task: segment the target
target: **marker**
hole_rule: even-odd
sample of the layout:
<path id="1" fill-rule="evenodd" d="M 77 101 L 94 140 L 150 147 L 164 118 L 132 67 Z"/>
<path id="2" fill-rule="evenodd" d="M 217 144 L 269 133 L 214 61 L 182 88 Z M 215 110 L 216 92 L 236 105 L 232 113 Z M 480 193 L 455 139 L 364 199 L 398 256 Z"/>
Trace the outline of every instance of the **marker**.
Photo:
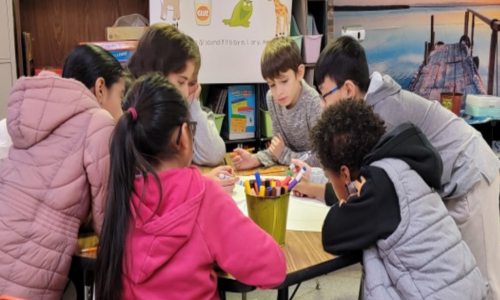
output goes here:
<path id="1" fill-rule="evenodd" d="M 259 196 L 264 197 L 265 195 L 265 187 L 263 186 L 261 186 L 259 192 Z"/>
<path id="2" fill-rule="evenodd" d="M 250 183 L 248 180 L 244 182 L 245 189 L 245 193 L 250 195 L 251 193 Z"/>
<path id="3" fill-rule="evenodd" d="M 218 176 L 220 179 L 225 180 L 233 178 L 231 177 L 233 176 L 229 176 L 225 174 L 220 173 Z M 239 181 L 234 184 L 241 186 L 244 186 L 244 182 L 241 180 L 239 180 Z"/>
<path id="4" fill-rule="evenodd" d="M 283 181 L 281 185 L 282 187 L 287 186 L 292 179 L 292 178 L 291 176 L 287 176 Z"/>
<path id="5" fill-rule="evenodd" d="M 273 180 L 272 179 L 270 186 L 274 188 L 275 186 L 276 188 L 277 183 Z"/>
<path id="6" fill-rule="evenodd" d="M 288 186 L 288 190 L 292 190 L 299 181 L 300 183 L 301 178 L 302 178 L 306 171 L 306 167 L 303 167 L 298 174 L 297 177 L 292 180 Z"/>
<path id="7" fill-rule="evenodd" d="M 268 187 L 267 190 L 267 194 L 266 192 L 267 196 L 272 196 L 272 187 Z"/>
<path id="8" fill-rule="evenodd" d="M 261 179 L 260 174 L 259 172 L 255 172 L 255 177 L 258 188 L 260 189 L 261 185 L 262 187 L 262 183 Z"/>
<path id="9" fill-rule="evenodd" d="M 307 151 L 307 152 L 303 154 L 299 159 L 298 157 L 298 160 L 303 161 L 307 160 L 311 155 L 311 151 Z M 294 170 L 296 167 L 294 163 L 293 162 L 289 165 L 289 169 L 291 170 Z"/>
<path id="10" fill-rule="evenodd" d="M 284 185 L 281 189 L 281 194 L 284 195 L 288 193 L 288 188 L 285 186 Z"/>

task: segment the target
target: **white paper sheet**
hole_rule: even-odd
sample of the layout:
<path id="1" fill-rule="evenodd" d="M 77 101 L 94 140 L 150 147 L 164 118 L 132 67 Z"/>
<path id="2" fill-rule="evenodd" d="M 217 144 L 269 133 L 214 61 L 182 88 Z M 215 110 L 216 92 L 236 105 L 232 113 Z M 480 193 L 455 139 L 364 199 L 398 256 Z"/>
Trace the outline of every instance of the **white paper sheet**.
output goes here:
<path id="1" fill-rule="evenodd" d="M 320 201 L 315 199 L 296 197 L 290 194 L 290 198 L 287 221 L 287 229 L 290 230 L 306 231 L 321 232 L 322 226 L 325 218 L 330 208 Z M 232 195 L 233 198 L 242 212 L 247 216 L 248 216 L 246 204 L 246 199 L 244 191 L 244 187 L 237 185 Z M 251 179 L 256 179 L 252 176 L 240 176 L 240 179 L 244 181 Z M 268 177 L 264 176 L 261 178 L 273 178 L 282 180 L 286 177 L 274 176 L 270 176 Z"/>

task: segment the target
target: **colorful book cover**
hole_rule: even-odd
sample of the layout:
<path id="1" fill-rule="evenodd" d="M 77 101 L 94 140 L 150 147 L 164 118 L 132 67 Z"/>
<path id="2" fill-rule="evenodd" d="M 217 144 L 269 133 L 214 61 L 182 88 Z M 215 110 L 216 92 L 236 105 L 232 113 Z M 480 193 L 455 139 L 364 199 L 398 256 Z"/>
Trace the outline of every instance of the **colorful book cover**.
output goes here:
<path id="1" fill-rule="evenodd" d="M 255 86 L 251 85 L 237 85 L 228 87 L 228 118 L 224 133 L 229 140 L 246 139 L 255 137 L 255 111 L 256 105 Z"/>

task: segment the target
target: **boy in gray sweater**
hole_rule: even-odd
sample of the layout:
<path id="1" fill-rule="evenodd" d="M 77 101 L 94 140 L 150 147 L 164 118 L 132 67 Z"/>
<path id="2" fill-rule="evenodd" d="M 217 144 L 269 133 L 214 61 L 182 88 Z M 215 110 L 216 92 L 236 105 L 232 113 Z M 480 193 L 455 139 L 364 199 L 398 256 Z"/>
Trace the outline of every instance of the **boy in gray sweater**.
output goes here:
<path id="1" fill-rule="evenodd" d="M 300 157 L 312 149 L 309 137 L 309 132 L 316 123 L 321 114 L 321 101 L 318 93 L 303 80 L 305 70 L 298 47 L 290 38 L 281 37 L 274 39 L 267 44 L 261 57 L 261 71 L 270 88 L 267 94 L 266 99 L 272 121 L 273 137 L 269 148 L 255 154 L 251 154 L 241 149 L 235 149 L 236 154 L 233 158 L 234 167 L 239 170 L 245 170 L 263 166 L 268 167 L 276 164 L 289 165 L 292 159 Z M 320 166 L 316 155 L 310 155 L 306 162 L 313 166 Z"/>
<path id="2" fill-rule="evenodd" d="M 500 231 L 499 196 L 500 182 L 499 175 L 500 161 L 478 132 L 463 120 L 434 101 L 430 101 L 410 92 L 404 90 L 389 76 L 383 76 L 377 72 L 369 76 L 368 66 L 364 50 L 357 41 L 349 37 L 341 37 L 327 46 L 323 51 L 318 61 L 315 75 L 326 106 L 335 105 L 341 98 L 363 98 L 385 122 L 388 131 L 408 121 L 419 127 L 439 153 L 443 161 L 443 172 L 441 178 L 441 187 L 438 191 L 452 217 L 458 226 L 464 240 L 470 247 L 483 276 L 489 283 L 489 294 L 487 299 L 500 299 Z M 328 192 L 332 186 L 328 184 L 323 186 L 323 194 L 327 203 L 331 205 L 336 202 L 334 193 Z M 301 193 L 316 196 L 320 194 L 303 185 L 295 188 Z"/>

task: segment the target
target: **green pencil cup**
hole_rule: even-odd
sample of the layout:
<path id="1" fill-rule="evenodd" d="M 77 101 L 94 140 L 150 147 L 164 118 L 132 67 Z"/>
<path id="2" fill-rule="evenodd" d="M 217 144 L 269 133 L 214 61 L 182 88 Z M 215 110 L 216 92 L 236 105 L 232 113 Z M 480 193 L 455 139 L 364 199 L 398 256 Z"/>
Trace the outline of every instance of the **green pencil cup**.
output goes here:
<path id="1" fill-rule="evenodd" d="M 249 217 L 262 229 L 272 236 L 275 241 L 282 247 L 285 243 L 285 239 L 287 220 L 290 193 L 288 193 L 283 195 L 271 197 L 265 197 L 250 195 L 246 194 L 246 198 L 248 213 Z"/>

